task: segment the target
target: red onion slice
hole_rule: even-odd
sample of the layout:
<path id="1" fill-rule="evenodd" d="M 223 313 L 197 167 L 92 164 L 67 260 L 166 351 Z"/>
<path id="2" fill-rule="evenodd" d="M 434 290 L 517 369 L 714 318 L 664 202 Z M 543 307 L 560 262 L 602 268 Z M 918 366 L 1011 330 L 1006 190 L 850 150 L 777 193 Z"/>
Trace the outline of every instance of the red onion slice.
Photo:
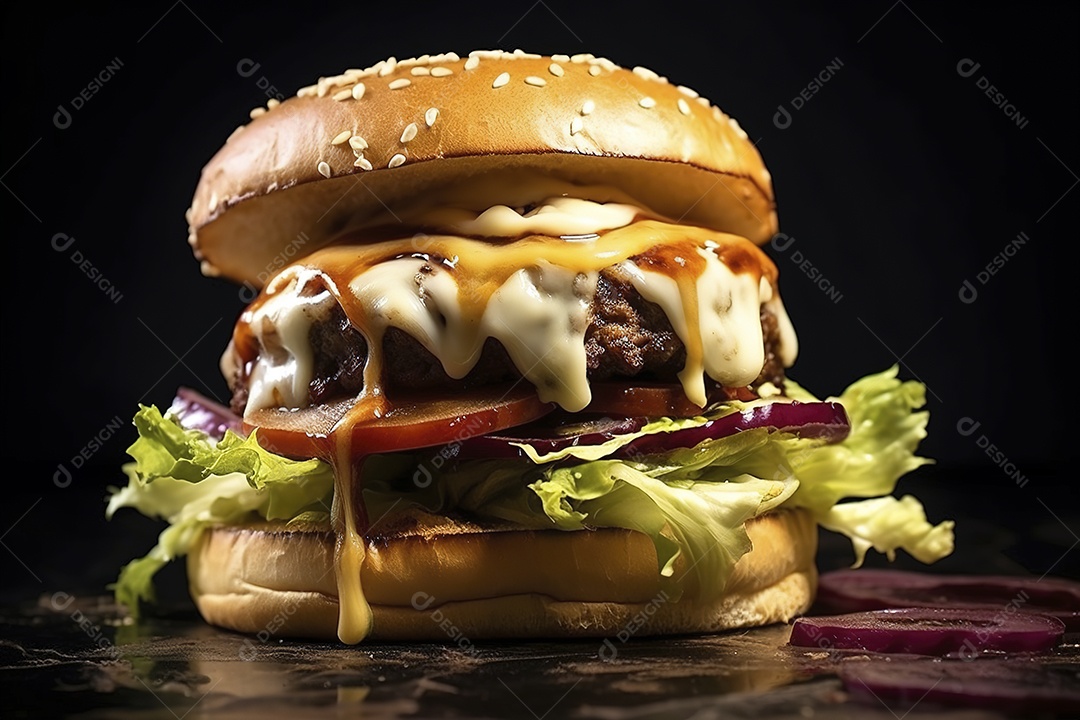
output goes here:
<path id="1" fill-rule="evenodd" d="M 883 705 L 898 717 L 905 715 L 915 708 L 928 709 L 935 705 L 963 706 L 969 708 L 987 708 L 1006 713 L 1017 713 L 1029 718 L 1036 713 L 1069 714 L 1080 712 L 1080 681 L 1075 670 L 1070 668 L 1049 668 L 1040 664 L 1013 660 L 982 660 L 970 662 L 905 660 L 898 662 L 851 662 L 843 664 L 839 674 L 845 688 L 853 697 L 876 707 Z"/>
<path id="2" fill-rule="evenodd" d="M 540 455 L 556 452 L 571 447 L 600 445 L 618 436 L 636 432 L 648 422 L 645 418 L 612 418 L 604 417 L 576 418 L 571 421 L 554 424 L 546 420 L 512 428 L 508 431 L 462 440 L 455 455 L 460 459 L 524 458 L 526 454 L 518 444 L 528 444 Z"/>
<path id="3" fill-rule="evenodd" d="M 745 411 L 731 414 L 696 427 L 639 437 L 611 454 L 616 458 L 633 458 L 685 448 L 692 448 L 706 440 L 719 439 L 742 431 L 763 427 L 790 432 L 803 437 L 824 439 L 829 442 L 837 442 L 845 438 L 851 429 L 844 408 L 838 403 L 777 402 L 753 407 Z M 646 418 L 629 418 L 613 419 L 605 417 L 582 421 L 576 418 L 570 424 L 550 425 L 550 421 L 514 428 L 512 432 L 473 438 L 462 441 L 457 450 L 458 459 L 524 458 L 525 454 L 516 444 L 526 444 L 542 455 L 573 447 L 598 445 L 625 434 L 636 432 L 648 422 Z"/>
<path id="4" fill-rule="evenodd" d="M 956 653 L 965 658 L 971 658 L 983 651 L 1020 652 L 1038 652 L 1048 650 L 1057 644 L 1064 632 L 1064 625 L 1055 618 L 1032 614 L 1007 615 L 979 609 L 906 608 L 865 612 L 831 616 L 799 618 L 793 625 L 790 642 L 794 646 L 861 650 L 882 653 L 910 653 L 924 655 L 945 655 Z"/>
<path id="5" fill-rule="evenodd" d="M 183 428 L 200 430 L 217 440 L 223 439 L 226 430 L 242 433 L 242 419 L 227 407 L 210 399 L 190 388 L 180 387 L 169 411 L 176 416 Z"/>
<path id="6" fill-rule="evenodd" d="M 975 608 L 991 610 L 1006 615 L 1032 612 L 1057 618 L 1070 630 L 1080 630 L 1080 583 L 1052 577 L 1033 577 L 942 575 L 894 570 L 836 570 L 820 577 L 816 609 L 826 613 L 842 613 L 904 607 Z"/>
<path id="7" fill-rule="evenodd" d="M 843 406 L 838 403 L 824 402 L 807 403 L 801 402 L 776 402 L 757 406 L 710 421 L 700 426 L 667 433 L 658 433 L 638 438 L 616 452 L 616 457 L 636 457 L 678 449 L 695 447 L 705 440 L 717 439 L 755 428 L 766 427 L 779 431 L 791 432 L 801 437 L 823 439 L 831 443 L 842 441 L 850 433 L 850 424 Z"/>

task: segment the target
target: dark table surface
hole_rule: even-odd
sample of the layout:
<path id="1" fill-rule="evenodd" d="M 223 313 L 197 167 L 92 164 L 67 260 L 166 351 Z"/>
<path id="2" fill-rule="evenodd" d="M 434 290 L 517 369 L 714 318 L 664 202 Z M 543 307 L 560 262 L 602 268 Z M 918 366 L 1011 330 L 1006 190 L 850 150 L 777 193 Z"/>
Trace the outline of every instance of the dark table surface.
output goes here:
<path id="1" fill-rule="evenodd" d="M 251 638 L 205 626 L 184 596 L 181 567 L 170 568 L 160 589 L 164 609 L 135 625 L 125 618 L 102 592 L 101 572 L 113 572 L 120 556 L 136 554 L 160 527 L 148 522 L 134 542 L 118 542 L 132 527 L 84 525 L 85 542 L 36 547 L 13 531 L 5 540 L 26 568 L 10 567 L 0 606 L 0 714 L 5 717 L 168 718 L 225 717 L 409 717 L 638 718 L 968 718 L 997 717 L 996 709 L 942 708 L 915 696 L 895 698 L 857 697 L 846 691 L 838 675 L 844 666 L 869 660 L 860 653 L 794 649 L 787 645 L 790 627 L 782 625 L 704 636 L 615 641 L 616 653 L 603 652 L 600 638 L 565 642 L 476 642 L 472 651 L 449 644 L 366 644 L 358 646 Z M 1077 514 L 1068 508 L 1066 488 L 1044 485 L 1004 503 L 1000 493 L 957 492 L 998 480 L 985 472 L 938 469 L 918 473 L 899 488 L 922 498 L 934 519 L 957 519 L 957 552 L 928 571 L 1078 577 Z M 1039 671 L 1029 679 L 1034 685 L 1057 683 L 1080 695 L 1080 633 L 1073 632 L 1052 653 L 1010 660 Z M 817 564 L 824 571 L 850 563 L 850 545 L 843 539 L 822 532 Z M 75 528 L 84 508 L 51 506 L 59 524 Z M 893 567 L 920 568 L 911 558 L 899 557 Z M 883 558 L 871 557 L 867 565 L 885 567 Z M 913 662 L 903 657 L 873 662 Z M 43 529 L 40 538 L 60 537 Z"/>
<path id="2" fill-rule="evenodd" d="M 106 598 L 81 598 L 64 607 L 46 596 L 37 608 L 0 619 L 4 640 L 0 646 L 6 717 L 164 718 L 231 717 L 502 717 L 627 719 L 632 718 L 929 718 L 975 718 L 999 716 L 990 710 L 939 707 L 917 696 L 852 698 L 836 675 L 845 664 L 885 661 L 854 652 L 826 652 L 788 647 L 789 626 L 778 625 L 710 636 L 636 640 L 617 646 L 617 655 L 601 651 L 601 641 L 478 643 L 471 652 L 450 645 L 384 644 L 348 647 L 332 643 L 273 641 L 266 643 L 211 628 L 189 614 L 132 625 L 120 622 Z M 1039 663 L 1041 670 L 1033 682 L 1065 684 L 1080 693 L 1080 634 L 1073 633 L 1052 653 L 1012 660 L 1022 664 Z M 895 658 L 895 662 L 951 663 L 963 661 Z"/>

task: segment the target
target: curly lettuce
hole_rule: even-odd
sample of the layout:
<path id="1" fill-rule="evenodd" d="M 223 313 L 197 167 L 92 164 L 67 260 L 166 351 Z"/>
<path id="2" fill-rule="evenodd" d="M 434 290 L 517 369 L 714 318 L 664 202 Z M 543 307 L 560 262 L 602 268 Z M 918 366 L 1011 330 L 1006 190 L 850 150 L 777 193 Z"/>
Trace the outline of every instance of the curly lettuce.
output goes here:
<path id="1" fill-rule="evenodd" d="M 720 404 L 699 418 L 653 421 L 638 431 L 597 446 L 514 460 L 480 460 L 432 467 L 430 452 L 373 456 L 365 464 L 363 483 L 368 515 L 377 522 L 411 506 L 508 521 L 526 528 L 576 530 L 605 527 L 632 529 L 650 536 L 657 551 L 658 573 L 673 593 L 708 599 L 721 593 L 737 560 L 751 548 L 745 521 L 776 508 L 804 507 L 821 526 L 851 538 L 858 565 L 872 548 L 891 556 L 901 548 L 926 563 L 948 555 L 954 546 L 951 521 L 931 525 L 917 499 L 891 497 L 900 476 L 928 462 L 914 453 L 926 433 L 925 388 L 918 382 L 898 380 L 896 368 L 858 380 L 836 399 L 850 415 L 851 433 L 837 445 L 760 428 L 680 449 L 628 459 L 610 458 L 614 451 L 641 436 L 692 427 L 750 406 L 736 401 Z M 333 488 L 332 468 L 319 460 L 299 462 L 277 456 L 260 447 L 255 434 L 245 439 L 230 433 L 218 443 L 151 408 L 142 408 L 135 418 L 140 437 L 129 451 L 135 461 L 125 467 L 130 484 L 111 495 L 108 514 L 127 506 L 171 523 L 149 554 L 125 567 L 116 586 L 117 599 L 134 608 L 139 599 L 152 599 L 151 577 L 164 563 L 190 550 L 205 527 L 259 519 L 326 519 Z M 789 380 L 788 394 L 806 402 L 817 399 Z M 425 468 L 424 482 L 416 482 L 418 467 Z"/>
<path id="2" fill-rule="evenodd" d="M 218 443 L 201 431 L 184 429 L 175 418 L 163 415 L 156 407 L 141 407 L 133 420 L 140 436 L 127 451 L 134 461 L 123 466 L 129 482 L 125 488 L 112 488 L 106 513 L 109 518 L 120 508 L 131 507 L 147 516 L 166 520 L 169 524 L 148 554 L 125 565 L 114 587 L 116 599 L 137 614 L 141 600 L 153 601 L 153 576 L 166 563 L 189 552 L 205 528 L 215 524 L 236 524 L 255 518 L 290 520 L 308 512 L 326 512 L 333 493 L 332 469 L 320 460 L 295 461 L 274 454 L 259 446 L 256 432 L 245 438 L 230 431 Z"/>

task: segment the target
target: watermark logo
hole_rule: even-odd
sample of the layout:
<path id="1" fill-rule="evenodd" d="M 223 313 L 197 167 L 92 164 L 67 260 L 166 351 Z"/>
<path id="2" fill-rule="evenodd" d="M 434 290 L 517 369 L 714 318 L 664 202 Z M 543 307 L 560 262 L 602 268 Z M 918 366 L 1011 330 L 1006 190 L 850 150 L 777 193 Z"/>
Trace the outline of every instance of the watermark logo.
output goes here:
<path id="1" fill-rule="evenodd" d="M 419 464 L 413 475 L 413 484 L 418 488 L 423 489 L 429 487 L 435 478 L 432 469 L 439 470 L 447 463 L 458 457 L 462 443 L 466 440 L 479 434 L 483 434 L 485 427 L 484 421 L 479 416 L 472 416 L 464 423 L 460 427 L 452 441 L 438 448 L 428 460 Z"/>
<path id="2" fill-rule="evenodd" d="M 255 77 L 255 81 L 256 87 L 262 91 L 268 99 L 274 99 L 280 101 L 285 100 L 285 94 L 281 91 L 264 75 L 258 74 L 262 64 L 250 58 L 242 58 L 237 62 L 236 69 L 238 75 L 243 78 L 250 78 Z"/>
<path id="3" fill-rule="evenodd" d="M 115 644 L 106 637 L 101 626 L 95 623 L 77 607 L 70 612 L 69 616 L 91 640 L 93 644 L 107 653 L 110 659 L 115 661 L 121 659 L 121 654 Z M 66 592 L 60 591 L 53 594 L 51 598 L 51 606 L 55 612 L 67 612 L 67 609 L 73 605 L 76 597 Z"/>
<path id="4" fill-rule="evenodd" d="M 792 109 L 791 111 L 782 103 L 777 106 L 777 110 L 773 118 L 773 123 L 779 130 L 785 130 L 793 124 L 793 113 L 802 110 L 812 98 L 818 94 L 823 88 L 844 66 L 843 62 L 839 57 L 835 57 L 820 70 L 789 102 Z"/>
<path id="5" fill-rule="evenodd" d="M 843 295 L 822 271 L 816 266 L 798 248 L 788 252 L 796 242 L 796 238 L 783 233 L 778 233 L 770 242 L 771 247 L 779 253 L 785 254 L 814 285 L 820 289 L 833 304 L 838 304 L 843 300 Z"/>
<path id="6" fill-rule="evenodd" d="M 1006 455 L 1002 449 L 998 448 L 984 433 L 980 433 L 975 441 L 977 447 L 983 450 L 995 465 L 1003 470 L 1007 477 L 1014 480 L 1015 484 L 1022 488 L 1028 483 L 1028 479 Z M 957 431 L 961 436 L 970 437 L 977 433 L 982 423 L 970 417 L 963 417 L 958 422 L 956 426 Z"/>
<path id="7" fill-rule="evenodd" d="M 283 607 L 280 611 L 271 618 L 261 630 L 256 633 L 255 638 L 261 645 L 267 643 L 274 635 L 296 612 L 298 608 L 298 603 L 292 602 Z M 242 661 L 249 662 L 257 658 L 258 652 L 256 644 L 250 638 L 244 640 L 238 654 Z"/>
<path id="8" fill-rule="evenodd" d="M 645 626 L 662 606 L 670 600 L 666 589 L 655 596 L 624 625 L 614 637 L 620 645 L 624 644 L 635 635 Z M 604 662 L 612 662 L 618 657 L 618 648 L 611 638 L 604 638 L 597 653 L 600 660 Z"/>
<path id="9" fill-rule="evenodd" d="M 1011 120 L 1018 128 L 1023 129 L 1029 124 L 1029 120 L 1019 112 L 1017 108 L 1008 99 L 986 76 L 980 74 L 975 82 L 976 87 L 988 97 L 994 106 L 1000 108 L 1004 115 Z M 982 65 L 970 58 L 963 58 L 957 63 L 956 70 L 959 76 L 963 78 L 971 78 L 977 74 Z"/>
<path id="10" fill-rule="evenodd" d="M 114 416 L 77 452 L 70 458 L 69 462 L 72 467 L 79 469 L 98 452 L 113 435 L 125 425 L 119 416 Z M 64 463 L 59 463 L 53 477 L 54 485 L 59 488 L 67 488 L 71 484 L 73 477 L 71 472 Z"/>
<path id="11" fill-rule="evenodd" d="M 976 279 L 980 285 L 985 286 L 1015 256 L 1028 243 L 1030 239 L 1025 232 L 1020 232 L 1015 238 L 1007 243 L 1001 251 L 994 255 L 991 259 L 976 275 Z M 965 304 L 970 304 L 975 302 L 979 294 L 977 286 L 965 277 L 958 293 L 959 299 Z"/>
<path id="12" fill-rule="evenodd" d="M 269 279 L 288 264 L 310 240 L 309 236 L 301 231 L 297 236 L 266 264 L 263 269 L 257 276 L 258 286 L 264 286 Z M 256 286 L 248 282 L 244 282 L 239 292 L 240 299 L 246 303 L 252 302 L 260 293 Z"/>
<path id="13" fill-rule="evenodd" d="M 984 624 L 980 624 L 979 628 L 975 633 L 976 638 L 981 644 L 985 644 L 990 637 L 1003 623 L 1008 617 L 1022 610 L 1024 605 L 1029 601 L 1030 597 L 1025 590 L 1021 590 L 1011 600 L 996 613 L 991 621 Z M 962 647 L 958 652 L 959 658 L 969 661 L 978 658 L 981 653 L 980 648 L 970 639 L 965 639 Z"/>
<path id="14" fill-rule="evenodd" d="M 466 653 L 471 655 L 477 652 L 474 644 L 444 613 L 440 608 L 437 607 L 429 613 L 430 619 L 445 633 L 447 637 Z M 435 603 L 436 598 L 427 592 L 417 591 L 411 598 L 411 606 L 418 611 L 425 612 Z"/>
<path id="15" fill-rule="evenodd" d="M 78 249 L 74 249 L 68 254 L 69 258 L 91 282 L 101 290 L 110 301 L 117 304 L 123 299 L 123 295 L 107 277 Z M 51 240 L 51 246 L 57 253 L 67 253 L 76 242 L 75 238 L 64 233 L 55 233 Z"/>
<path id="16" fill-rule="evenodd" d="M 62 103 L 57 106 L 57 110 L 53 117 L 53 125 L 62 131 L 68 128 L 73 124 L 73 113 L 81 110 L 124 66 L 123 62 L 118 56 L 109 62 L 70 100 L 68 106 Z"/>

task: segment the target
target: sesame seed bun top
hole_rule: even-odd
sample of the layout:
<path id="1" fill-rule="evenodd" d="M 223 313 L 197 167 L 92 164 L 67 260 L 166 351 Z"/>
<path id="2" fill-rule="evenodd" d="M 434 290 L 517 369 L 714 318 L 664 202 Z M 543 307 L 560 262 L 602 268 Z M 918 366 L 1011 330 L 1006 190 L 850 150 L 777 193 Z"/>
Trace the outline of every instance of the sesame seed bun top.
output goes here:
<path id="1" fill-rule="evenodd" d="M 399 61 L 389 60 L 321 80 L 286 101 L 251 111 L 253 121 L 237 130 L 203 170 L 188 216 L 191 244 L 207 275 L 221 275 L 259 287 L 278 269 L 329 242 L 345 228 L 394 216 L 392 209 L 437 186 L 494 171 L 535 171 L 582 184 L 613 186 L 653 210 L 674 219 L 766 242 L 778 229 L 770 177 L 756 149 L 736 122 L 689 88 L 674 85 L 646 68 L 623 69 L 608 60 L 587 55 L 545 57 L 519 52 L 481 51 L 462 59 L 453 53 Z"/>

